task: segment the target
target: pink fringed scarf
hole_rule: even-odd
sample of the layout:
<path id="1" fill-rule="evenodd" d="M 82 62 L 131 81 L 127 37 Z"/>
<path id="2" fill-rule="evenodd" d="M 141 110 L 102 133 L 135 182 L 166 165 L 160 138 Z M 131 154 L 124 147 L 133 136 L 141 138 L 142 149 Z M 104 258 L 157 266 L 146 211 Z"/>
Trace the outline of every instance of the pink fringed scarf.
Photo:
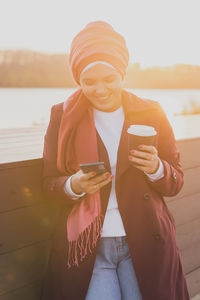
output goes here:
<path id="1" fill-rule="evenodd" d="M 57 168 L 62 174 L 71 175 L 78 172 L 80 163 L 84 163 L 95 162 L 99 160 L 98 154 L 96 133 L 92 109 L 90 106 L 81 89 L 79 89 L 64 103 L 63 110 L 64 110 L 60 126 L 58 140 L 58 145 Z M 92 195 L 87 194 L 79 201 L 73 207 L 67 219 L 67 234 L 68 244 L 67 265 L 69 269 L 72 266 L 78 266 L 80 262 L 85 258 L 89 251 L 92 252 L 92 248 L 94 248 L 101 234 L 102 224 L 103 217 L 101 211 L 100 192 L 98 191 Z"/>

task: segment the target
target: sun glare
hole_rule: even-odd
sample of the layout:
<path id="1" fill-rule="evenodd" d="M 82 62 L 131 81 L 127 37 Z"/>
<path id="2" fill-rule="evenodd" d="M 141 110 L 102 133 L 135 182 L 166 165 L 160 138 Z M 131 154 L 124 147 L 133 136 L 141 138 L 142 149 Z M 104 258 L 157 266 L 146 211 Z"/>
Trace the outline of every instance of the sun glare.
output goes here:
<path id="1" fill-rule="evenodd" d="M 20 0 L 15 2 L 8 0 L 1 4 L 0 15 L 0 49 L 27 49 L 45 52 L 56 53 L 64 53 L 69 52 L 71 42 L 74 35 L 84 27 L 89 22 L 95 20 L 104 20 L 108 22 L 125 37 L 130 53 L 130 62 L 140 62 L 143 68 L 154 65 L 165 66 L 180 63 L 200 65 L 200 45 L 198 41 L 198 28 L 200 28 L 199 7 L 199 1 L 195 0 L 191 1 L 179 0 L 160 1 L 156 0 L 149 1 L 141 0 L 132 1 L 132 0 L 117 1 L 113 0 L 101 0 L 101 2 L 88 0 L 82 1 L 75 0 L 70 2 L 61 0 L 51 2 L 46 0 L 42 1 L 37 0 L 31 1 Z"/>

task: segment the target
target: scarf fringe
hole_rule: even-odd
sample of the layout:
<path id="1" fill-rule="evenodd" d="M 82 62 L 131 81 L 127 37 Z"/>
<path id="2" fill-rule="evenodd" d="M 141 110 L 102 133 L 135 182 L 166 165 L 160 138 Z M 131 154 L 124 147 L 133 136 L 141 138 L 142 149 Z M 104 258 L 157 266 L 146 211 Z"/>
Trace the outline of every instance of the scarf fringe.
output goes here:
<path id="1" fill-rule="evenodd" d="M 82 260 L 87 256 L 88 252 L 92 253 L 92 248 L 90 247 L 95 248 L 96 245 L 98 240 L 101 235 L 102 228 L 103 216 L 101 215 L 102 216 L 97 216 L 93 222 L 79 235 L 77 240 L 73 241 L 68 241 L 67 265 L 68 269 L 72 267 L 73 266 L 79 266 L 80 261 L 84 261 Z"/>

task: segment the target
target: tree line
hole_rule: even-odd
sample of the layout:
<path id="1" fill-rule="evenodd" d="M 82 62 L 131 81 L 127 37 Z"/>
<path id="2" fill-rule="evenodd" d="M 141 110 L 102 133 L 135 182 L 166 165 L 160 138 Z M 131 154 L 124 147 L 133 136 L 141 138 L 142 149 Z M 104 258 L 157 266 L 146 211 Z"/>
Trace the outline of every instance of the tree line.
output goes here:
<path id="1" fill-rule="evenodd" d="M 41 87 L 64 88 L 73 88 L 77 86 L 72 77 L 69 66 L 68 54 L 50 54 L 33 51 L 23 50 L 5 50 L 0 52 L 0 87 Z M 130 62 L 124 82 L 124 88 L 170 89 L 200 89 L 200 66 L 180 64 L 168 67 L 150 67 L 145 69 L 141 68 L 140 63 L 131 64 Z"/>

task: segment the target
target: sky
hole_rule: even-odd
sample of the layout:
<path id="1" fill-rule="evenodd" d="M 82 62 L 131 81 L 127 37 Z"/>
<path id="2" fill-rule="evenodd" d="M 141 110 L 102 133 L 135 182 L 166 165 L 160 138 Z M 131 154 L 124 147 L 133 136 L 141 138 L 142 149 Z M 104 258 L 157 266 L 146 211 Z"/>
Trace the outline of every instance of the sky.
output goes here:
<path id="1" fill-rule="evenodd" d="M 130 55 L 130 62 L 134 63 L 139 62 L 143 68 L 155 65 L 162 66 L 168 66 L 179 63 L 200 65 L 200 41 L 199 37 L 200 27 L 200 19 L 199 15 L 200 7 L 200 0 L 69 0 L 0 0 L 0 50 L 11 49 L 24 49 L 52 53 L 64 53 L 69 52 L 72 39 L 87 23 L 97 20 L 102 20 L 106 21 L 112 25 L 114 29 L 122 34 L 126 40 Z"/>

